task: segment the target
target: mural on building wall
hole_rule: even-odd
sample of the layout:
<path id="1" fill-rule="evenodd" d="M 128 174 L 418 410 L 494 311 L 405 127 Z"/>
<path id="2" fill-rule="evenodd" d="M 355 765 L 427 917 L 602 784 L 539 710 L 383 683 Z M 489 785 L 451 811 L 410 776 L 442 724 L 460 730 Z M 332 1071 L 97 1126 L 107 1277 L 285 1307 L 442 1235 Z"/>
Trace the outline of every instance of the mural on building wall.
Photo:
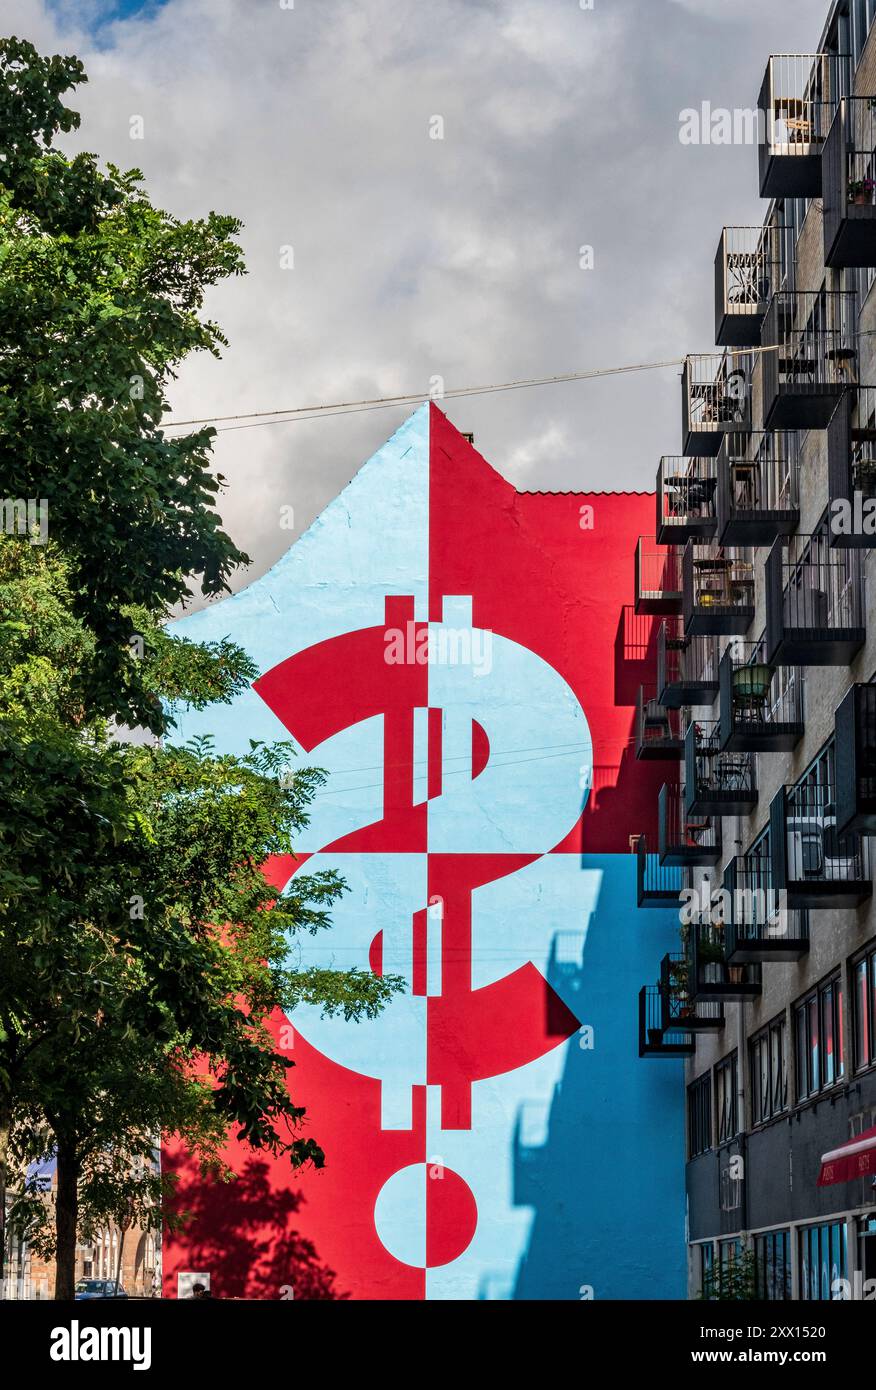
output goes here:
<path id="1" fill-rule="evenodd" d="M 304 760 L 329 772 L 296 860 L 271 863 L 268 871 L 281 890 L 298 868 L 338 870 L 350 888 L 334 908 L 332 930 L 293 944 L 296 960 L 401 974 L 409 986 L 376 1021 L 349 1025 L 304 1006 L 277 1022 L 277 1043 L 294 1058 L 289 1084 L 328 1160 L 324 1171 L 299 1173 L 230 1145 L 237 1183 L 205 1185 L 182 1152 L 169 1145 L 164 1161 L 180 1175 L 180 1205 L 194 1215 L 185 1232 L 165 1242 L 165 1292 L 174 1295 L 180 1271 L 207 1270 L 219 1295 L 272 1298 L 513 1299 L 684 1297 L 683 1086 L 680 1062 L 645 1067 L 637 1059 L 636 1003 L 641 982 L 676 938 L 673 914 L 637 910 L 631 834 L 652 831 L 661 772 L 636 762 L 631 744 L 635 689 L 653 670 L 653 624 L 631 614 L 635 537 L 653 530 L 652 494 L 519 493 L 488 465 L 434 404 L 427 404 L 398 430 L 269 573 L 242 592 L 182 621 L 175 630 L 200 641 L 229 635 L 249 651 L 263 675 L 233 706 L 185 715 L 178 736 L 210 732 L 220 748 L 242 752 L 250 738 L 294 738 Z"/>

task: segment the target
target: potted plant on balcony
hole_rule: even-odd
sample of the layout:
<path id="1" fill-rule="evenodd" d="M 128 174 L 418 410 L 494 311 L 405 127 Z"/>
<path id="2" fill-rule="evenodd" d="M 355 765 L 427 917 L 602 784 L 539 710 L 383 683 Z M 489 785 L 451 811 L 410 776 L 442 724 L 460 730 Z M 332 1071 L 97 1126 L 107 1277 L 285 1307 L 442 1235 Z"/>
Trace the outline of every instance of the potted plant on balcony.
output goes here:
<path id="1" fill-rule="evenodd" d="M 725 959 L 725 954 L 722 936 L 718 934 L 717 930 L 713 930 L 706 934 L 701 935 L 697 943 L 697 954 L 699 962 L 704 965 L 709 964 L 722 964 Z"/>
<path id="2" fill-rule="evenodd" d="M 677 1022 L 692 1017 L 695 1013 L 695 1007 L 690 997 L 688 987 L 688 966 L 686 955 L 679 959 L 670 961 L 668 970 L 669 982 L 669 995 L 674 1005 L 673 1016 Z"/>
<path id="3" fill-rule="evenodd" d="M 862 179 L 850 179 L 848 186 L 848 199 L 849 203 L 859 206 L 872 204 L 874 189 L 876 183 L 870 176 Z"/>

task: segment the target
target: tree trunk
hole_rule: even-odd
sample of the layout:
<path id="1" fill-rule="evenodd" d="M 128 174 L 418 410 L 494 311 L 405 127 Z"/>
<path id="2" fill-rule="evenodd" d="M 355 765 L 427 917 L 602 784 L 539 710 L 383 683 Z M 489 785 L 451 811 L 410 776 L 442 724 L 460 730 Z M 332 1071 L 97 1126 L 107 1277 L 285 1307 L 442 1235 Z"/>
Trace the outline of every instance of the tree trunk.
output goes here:
<path id="1" fill-rule="evenodd" d="M 11 1131 L 11 1113 L 5 1103 L 0 1102 L 0 1301 L 6 1297 L 6 1249 L 7 1243 L 6 1220 L 6 1204 L 9 1138 Z"/>
<path id="2" fill-rule="evenodd" d="M 121 1273 L 124 1243 L 125 1243 L 126 1225 L 122 1224 L 119 1229 L 118 1255 L 115 1276 L 115 1291 L 117 1296 L 121 1280 Z"/>
<path id="3" fill-rule="evenodd" d="M 78 1162 L 74 1142 L 58 1137 L 57 1152 L 56 1223 L 56 1275 L 54 1296 L 56 1301 L 72 1301 L 74 1297 L 76 1249 L 78 1217 Z"/>

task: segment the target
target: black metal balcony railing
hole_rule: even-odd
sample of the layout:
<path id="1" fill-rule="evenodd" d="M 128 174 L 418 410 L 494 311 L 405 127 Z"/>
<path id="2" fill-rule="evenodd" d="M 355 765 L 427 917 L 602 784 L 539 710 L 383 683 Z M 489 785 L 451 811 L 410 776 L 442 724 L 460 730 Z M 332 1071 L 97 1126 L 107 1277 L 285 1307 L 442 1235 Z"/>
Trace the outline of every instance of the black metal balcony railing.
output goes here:
<path id="1" fill-rule="evenodd" d="M 728 645 L 721 659 L 719 713 L 721 747 L 732 752 L 792 750 L 804 732 L 802 674 L 797 667 L 773 666 L 763 661 L 760 644 L 736 640 Z"/>
<path id="2" fill-rule="evenodd" d="M 680 759 L 683 752 L 684 730 L 686 726 L 686 717 L 683 710 L 669 708 L 662 705 L 653 689 L 640 687 L 637 696 L 635 731 L 636 759 L 650 760 L 665 759 Z"/>
<path id="3" fill-rule="evenodd" d="M 717 863 L 721 856 L 721 827 L 720 818 L 708 815 L 689 814 L 684 805 L 684 790 L 676 784 L 665 784 L 661 789 L 658 800 L 658 852 L 661 865 L 704 866 Z"/>
<path id="4" fill-rule="evenodd" d="M 658 630 L 657 645 L 657 694 L 661 704 L 669 708 L 678 708 L 683 705 L 711 705 L 718 691 L 718 674 L 719 656 L 717 639 L 711 636 L 685 636 L 682 619 L 678 616 L 663 620 Z"/>
<path id="5" fill-rule="evenodd" d="M 682 1028 L 694 1033 L 707 1032 L 719 1032 L 724 1029 L 725 1019 L 723 1005 L 720 1001 L 696 1001 L 691 998 L 688 986 L 688 961 L 685 953 L 668 953 L 661 961 L 659 986 L 663 1003 L 663 1025 L 666 1032 Z"/>
<path id="6" fill-rule="evenodd" d="M 666 614 L 679 612 L 681 607 L 681 566 L 679 552 L 673 547 L 661 547 L 652 537 L 639 537 L 635 554 L 635 614 Z"/>
<path id="7" fill-rule="evenodd" d="M 852 685 L 836 711 L 835 745 L 836 751 L 836 812 L 837 828 L 840 833 L 858 832 L 870 835 L 876 833 L 876 683 Z"/>
<path id="8" fill-rule="evenodd" d="M 830 541 L 835 548 L 870 548 L 876 546 L 876 388 L 860 387 L 857 391 L 847 393 L 832 417 L 827 431 Z"/>
<path id="9" fill-rule="evenodd" d="M 795 435 L 779 431 L 771 432 L 758 431 L 750 435 L 734 434 L 726 436 L 717 459 L 716 538 L 723 545 L 757 546 L 772 543 L 778 536 L 792 533 L 799 523 L 799 458 Z"/>
<path id="10" fill-rule="evenodd" d="M 636 846 L 637 864 L 637 904 L 639 908 L 670 908 L 677 902 L 683 886 L 683 870 L 678 866 L 661 864 L 658 853 L 649 851 L 646 836 L 640 835 Z"/>
<path id="11" fill-rule="evenodd" d="M 758 101 L 761 124 L 759 147 L 760 193 L 764 198 L 817 197 L 821 194 L 822 152 L 839 100 L 849 92 L 851 83 L 851 62 L 849 56 L 823 53 L 812 55 L 775 55 L 769 58 Z"/>
<path id="12" fill-rule="evenodd" d="M 710 459 L 663 456 L 658 469 L 656 498 L 657 508 L 657 541 L 661 544 L 682 544 L 693 536 L 709 537 L 714 534 L 716 523 L 715 509 L 716 477 L 714 461 Z"/>
<path id="13" fill-rule="evenodd" d="M 715 258 L 715 341 L 720 346 L 759 347 L 762 321 L 773 293 L 782 287 L 793 259 L 793 234 L 790 228 L 772 225 L 724 227 Z"/>
<path id="14" fill-rule="evenodd" d="M 846 97 L 836 112 L 825 143 L 822 165 L 824 254 L 825 265 L 834 268 L 876 267 L 876 107 L 874 97 Z"/>
<path id="15" fill-rule="evenodd" d="M 785 895 L 777 893 L 773 885 L 771 859 L 763 854 L 733 857 L 725 870 L 723 882 L 725 899 L 725 951 L 728 964 L 748 964 L 768 961 L 789 962 L 799 960 L 809 950 L 809 920 L 807 910 L 787 907 Z"/>
<path id="16" fill-rule="evenodd" d="M 840 833 L 837 823 L 834 787 L 829 785 L 799 785 L 780 789 L 770 805 L 770 838 L 773 884 L 777 891 L 785 890 L 790 908 L 846 908 L 859 906 L 871 893 L 868 839 L 853 833 Z"/>
<path id="17" fill-rule="evenodd" d="M 758 801 L 754 756 L 748 752 L 729 752 L 722 749 L 720 725 L 718 721 L 690 723 L 685 738 L 685 810 L 688 816 L 706 815 L 718 816 L 748 813 Z"/>
<path id="18" fill-rule="evenodd" d="M 682 608 L 685 632 L 690 635 L 741 635 L 747 631 L 754 616 L 755 606 L 755 589 L 754 568 L 749 552 L 728 550 L 714 542 L 699 543 L 690 540 L 682 555 Z"/>
<path id="19" fill-rule="evenodd" d="M 805 430 L 826 428 L 841 396 L 858 382 L 858 346 L 856 332 L 856 297 L 853 291 L 835 291 L 818 293 L 779 291 L 772 299 L 762 329 L 763 361 L 763 418 L 765 429 Z"/>
<path id="20" fill-rule="evenodd" d="M 725 434 L 732 431 L 746 432 L 751 426 L 751 361 L 749 355 L 742 353 L 726 353 L 722 355 L 690 355 L 685 360 L 682 376 L 682 427 L 683 451 L 686 456 L 707 457 L 716 455 Z"/>
<path id="21" fill-rule="evenodd" d="M 861 551 L 831 549 L 822 537 L 795 535 L 785 541 L 777 540 L 768 555 L 765 568 L 766 631 L 766 658 L 770 665 L 847 665 L 864 644 L 865 636 Z"/>
<path id="22" fill-rule="evenodd" d="M 689 1031 L 677 1031 L 663 1032 L 663 1003 L 660 988 L 656 986 L 643 986 L 639 994 L 638 1021 L 638 1054 L 640 1058 L 650 1056 L 671 1056 L 680 1057 L 693 1055 L 695 1048 L 693 1036 Z"/>
<path id="23" fill-rule="evenodd" d="M 730 964 L 726 958 L 726 943 L 724 927 L 711 924 L 691 924 L 689 931 L 687 948 L 688 968 L 688 989 L 691 997 L 699 1001 L 745 1000 L 758 997 L 762 990 L 761 967 L 752 963 Z"/>

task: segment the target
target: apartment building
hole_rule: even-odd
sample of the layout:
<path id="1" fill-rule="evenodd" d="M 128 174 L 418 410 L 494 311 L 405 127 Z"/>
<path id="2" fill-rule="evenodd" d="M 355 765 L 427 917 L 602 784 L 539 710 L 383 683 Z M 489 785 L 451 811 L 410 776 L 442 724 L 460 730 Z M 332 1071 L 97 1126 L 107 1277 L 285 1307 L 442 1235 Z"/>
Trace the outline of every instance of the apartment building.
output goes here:
<path id="1" fill-rule="evenodd" d="M 659 461 L 655 534 L 641 539 L 635 555 L 637 611 L 659 617 L 655 683 L 639 695 L 636 756 L 666 761 L 656 844 L 638 841 L 638 904 L 663 908 L 679 899 L 679 948 L 659 961 L 639 997 L 639 1052 L 645 1058 L 683 1057 L 687 1092 L 687 1226 L 689 1295 L 726 1288 L 744 1267 L 759 1298 L 814 1300 L 876 1295 L 876 727 L 876 0 L 834 0 L 818 53 L 768 56 L 759 97 L 758 184 L 766 209 L 763 225 L 722 229 L 715 264 L 716 354 L 688 358 L 682 374 L 682 454 Z"/>

